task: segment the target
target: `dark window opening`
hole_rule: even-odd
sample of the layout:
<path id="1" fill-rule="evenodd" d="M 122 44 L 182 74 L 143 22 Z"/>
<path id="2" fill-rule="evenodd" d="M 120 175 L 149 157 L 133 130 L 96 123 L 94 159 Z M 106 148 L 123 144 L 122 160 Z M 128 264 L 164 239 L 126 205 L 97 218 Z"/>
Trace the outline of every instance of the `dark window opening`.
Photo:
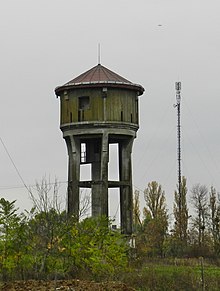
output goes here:
<path id="1" fill-rule="evenodd" d="M 70 123 L 74 122 L 73 121 L 72 116 L 72 112 L 70 112 Z"/>
<path id="2" fill-rule="evenodd" d="M 131 112 L 131 123 L 133 123 L 133 116 Z"/>
<path id="3" fill-rule="evenodd" d="M 79 97 L 79 110 L 85 110 L 89 109 L 90 105 L 90 100 L 89 96 L 81 96 L 83 97 Z"/>

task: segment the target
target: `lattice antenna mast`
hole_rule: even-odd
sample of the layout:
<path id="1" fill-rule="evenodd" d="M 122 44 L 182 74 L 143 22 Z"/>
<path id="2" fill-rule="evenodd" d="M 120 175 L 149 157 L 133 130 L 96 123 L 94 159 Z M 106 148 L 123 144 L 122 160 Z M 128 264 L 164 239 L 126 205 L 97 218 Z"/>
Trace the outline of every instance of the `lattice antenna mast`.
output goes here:
<path id="1" fill-rule="evenodd" d="M 180 93 L 181 89 L 181 82 L 177 82 L 175 83 L 176 95 L 176 103 L 175 107 L 177 108 L 177 143 L 178 141 L 177 150 L 178 169 L 178 182 L 179 200 L 179 210 L 181 214 L 182 203 L 181 182 L 181 132 L 180 113 L 180 109 L 181 97 Z"/>

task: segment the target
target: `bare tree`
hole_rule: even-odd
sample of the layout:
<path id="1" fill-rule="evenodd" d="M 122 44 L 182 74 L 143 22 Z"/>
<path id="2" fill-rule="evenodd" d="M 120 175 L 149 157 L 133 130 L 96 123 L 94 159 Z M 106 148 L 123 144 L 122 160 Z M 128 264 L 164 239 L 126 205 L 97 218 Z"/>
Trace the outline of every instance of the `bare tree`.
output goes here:
<path id="1" fill-rule="evenodd" d="M 60 184 L 56 178 L 54 182 L 50 182 L 50 179 L 45 178 L 44 176 L 40 182 L 36 181 L 35 187 L 29 190 L 30 197 L 33 203 L 34 208 L 36 212 L 41 213 L 39 212 L 43 212 L 47 213 L 52 209 L 59 213 L 65 210 L 66 203 L 65 199 L 60 196 L 59 192 L 60 188 Z M 79 218 L 82 219 L 88 216 L 89 211 L 91 207 L 91 202 L 90 195 L 86 192 L 81 190 L 80 195 L 80 201 Z"/>
<path id="2" fill-rule="evenodd" d="M 43 212 L 47 213 L 50 209 L 53 209 L 60 213 L 61 209 L 62 200 L 59 196 L 59 184 L 57 179 L 52 183 L 45 177 L 43 177 L 41 181 L 41 182 L 36 181 L 36 184 L 34 189 L 30 189 L 29 191 L 31 200 L 32 200 L 34 208 L 35 208 L 37 212 Z"/>
<path id="3" fill-rule="evenodd" d="M 140 202 L 139 198 L 140 192 L 137 190 L 136 189 L 134 193 L 133 210 L 133 219 L 134 231 L 137 231 L 138 228 L 141 227 L 142 223 L 141 224 L 140 213 L 141 215 L 140 206 Z"/>
<path id="4" fill-rule="evenodd" d="M 89 214 L 91 211 L 91 196 L 88 192 L 84 190 L 83 192 L 83 189 L 80 193 L 80 201 L 79 218 L 80 220 L 84 219 L 84 218 L 89 216 Z"/>

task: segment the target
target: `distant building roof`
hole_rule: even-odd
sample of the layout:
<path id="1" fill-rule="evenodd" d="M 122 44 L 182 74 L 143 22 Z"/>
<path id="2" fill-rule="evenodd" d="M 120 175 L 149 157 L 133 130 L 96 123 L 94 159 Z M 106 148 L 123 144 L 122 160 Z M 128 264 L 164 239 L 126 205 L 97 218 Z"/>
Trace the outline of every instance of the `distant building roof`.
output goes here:
<path id="1" fill-rule="evenodd" d="M 61 91 L 75 87 L 103 87 L 103 85 L 107 87 L 117 87 L 128 88 L 133 89 L 139 92 L 140 96 L 142 93 L 143 95 L 144 89 L 141 85 L 135 84 L 124 78 L 116 73 L 112 71 L 100 64 L 98 64 L 92 68 L 75 78 L 61 86 L 57 87 L 55 90 L 56 94 L 58 95 L 60 91 Z"/>

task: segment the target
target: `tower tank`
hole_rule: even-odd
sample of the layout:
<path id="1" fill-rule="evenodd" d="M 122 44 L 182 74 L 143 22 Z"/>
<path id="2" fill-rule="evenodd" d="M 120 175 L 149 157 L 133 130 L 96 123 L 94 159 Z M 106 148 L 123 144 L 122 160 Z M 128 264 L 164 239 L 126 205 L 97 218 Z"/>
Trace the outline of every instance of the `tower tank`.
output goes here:
<path id="1" fill-rule="evenodd" d="M 92 196 L 91 200 L 92 212 L 92 216 L 109 215 L 108 206 L 108 188 L 119 188 L 120 192 L 120 214 L 121 232 L 127 234 L 132 234 L 132 210 L 133 206 L 132 189 L 132 162 L 131 155 L 133 142 L 139 127 L 139 112 L 138 108 L 139 96 L 143 94 L 144 89 L 141 85 L 133 83 L 124 78 L 100 64 L 99 64 L 63 85 L 56 88 L 55 93 L 60 99 L 60 127 L 67 146 L 69 159 L 68 174 L 68 213 L 75 216 L 78 220 L 80 200 L 79 195 L 80 188 L 91 188 Z M 109 145 L 113 143 L 118 145 L 118 165 L 119 177 L 118 181 L 112 181 L 108 179 Z M 91 180 L 85 181 L 80 181 L 80 164 L 91 164 Z"/>

